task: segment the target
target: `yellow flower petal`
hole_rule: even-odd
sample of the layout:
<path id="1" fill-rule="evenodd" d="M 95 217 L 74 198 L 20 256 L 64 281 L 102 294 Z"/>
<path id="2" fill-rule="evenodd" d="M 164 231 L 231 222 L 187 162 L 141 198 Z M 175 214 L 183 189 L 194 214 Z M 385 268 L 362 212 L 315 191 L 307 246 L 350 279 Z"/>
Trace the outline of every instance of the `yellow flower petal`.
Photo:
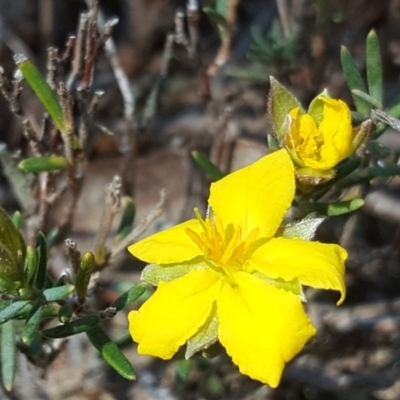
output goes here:
<path id="1" fill-rule="evenodd" d="M 164 359 L 170 359 L 183 344 L 191 337 L 196 334 L 200 327 L 204 324 L 211 312 L 213 303 L 220 294 L 221 283 L 217 274 L 210 270 L 195 270 L 180 278 L 168 283 L 161 282 L 155 293 L 143 305 L 138 311 L 131 311 L 128 316 L 129 322 L 129 330 L 134 341 L 139 343 L 138 350 L 140 354 L 152 355 Z"/>
<path id="2" fill-rule="evenodd" d="M 203 232 L 201 226 L 197 219 L 193 219 L 180 224 L 150 236 L 128 247 L 128 249 L 134 256 L 147 263 L 164 264 L 177 263 L 190 260 L 202 254 L 201 250 L 195 244 L 186 233 L 186 229 L 189 228 L 197 233 Z"/>
<path id="3" fill-rule="evenodd" d="M 301 301 L 297 296 L 271 285 L 261 279 L 246 273 L 240 272 L 234 275 L 238 286 L 234 288 L 225 284 L 222 289 L 220 298 L 217 303 L 217 313 L 219 321 L 219 340 L 242 373 L 276 388 L 279 383 L 285 363 L 292 359 L 315 333 L 315 329 L 305 313 Z"/>
<path id="4" fill-rule="evenodd" d="M 248 261 L 250 268 L 256 270 L 269 277 L 274 279 L 281 278 L 288 281 L 298 278 L 302 284 L 322 289 L 328 289 L 340 291 L 341 296 L 337 304 L 341 304 L 345 298 L 346 290 L 344 279 L 344 271 L 345 267 L 344 262 L 347 257 L 347 253 L 342 247 L 332 244 L 324 244 L 317 242 L 309 242 L 296 239 L 274 238 L 267 243 L 259 247 Z"/>
<path id="5" fill-rule="evenodd" d="M 294 174 L 293 165 L 286 151 L 282 150 L 263 157 L 254 163 L 229 175 L 217 182 L 211 185 L 209 203 L 214 213 L 222 220 L 225 225 L 232 224 L 236 227 L 241 227 L 244 237 L 257 227 L 262 237 L 271 237 L 275 233 L 281 222 L 284 214 L 290 205 L 294 195 Z"/>

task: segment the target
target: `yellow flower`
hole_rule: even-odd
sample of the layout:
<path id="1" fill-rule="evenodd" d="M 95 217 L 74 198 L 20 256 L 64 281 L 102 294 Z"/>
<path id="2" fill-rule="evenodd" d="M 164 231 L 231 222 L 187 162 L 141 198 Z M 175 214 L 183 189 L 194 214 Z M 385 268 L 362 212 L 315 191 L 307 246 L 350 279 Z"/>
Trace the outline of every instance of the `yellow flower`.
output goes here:
<path id="1" fill-rule="evenodd" d="M 302 112 L 299 107 L 292 109 L 289 114 L 287 131 L 284 134 L 284 145 L 292 157 L 295 163 L 301 168 L 316 170 L 321 171 L 321 175 L 332 175 L 328 171 L 335 167 L 338 163 L 351 155 L 356 149 L 356 139 L 359 129 L 353 129 L 351 123 L 351 114 L 349 108 L 343 101 L 330 98 L 323 95 L 318 95 L 311 104 L 307 114 Z M 318 173 L 311 173 L 311 175 L 318 175 Z"/>
<path id="2" fill-rule="evenodd" d="M 129 247 L 129 251 L 138 258 L 152 264 L 144 269 L 143 278 L 159 287 L 140 309 L 129 314 L 129 328 L 134 341 L 138 342 L 138 353 L 169 359 L 187 342 L 187 356 L 219 340 L 242 373 L 276 388 L 279 383 L 285 363 L 292 359 L 316 332 L 304 310 L 301 299 L 301 284 L 323 289 L 339 290 L 341 294 L 340 303 L 346 294 L 343 277 L 346 252 L 340 246 L 280 237 L 273 238 L 293 200 L 295 189 L 293 165 L 286 151 L 280 150 L 259 160 L 253 164 L 231 174 L 211 185 L 208 216 L 203 220 L 195 209 L 196 218 L 155 234 Z"/>

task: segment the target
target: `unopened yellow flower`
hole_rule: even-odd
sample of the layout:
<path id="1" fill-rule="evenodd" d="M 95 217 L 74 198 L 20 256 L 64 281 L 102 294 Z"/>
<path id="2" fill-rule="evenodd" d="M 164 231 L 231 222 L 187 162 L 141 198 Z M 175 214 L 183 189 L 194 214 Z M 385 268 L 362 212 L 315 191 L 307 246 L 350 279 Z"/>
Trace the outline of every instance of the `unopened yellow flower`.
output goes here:
<path id="1" fill-rule="evenodd" d="M 209 212 L 204 220 L 195 209 L 196 218 L 155 234 L 129 247 L 129 251 L 138 258 L 152 264 L 146 267 L 142 276 L 159 287 L 140 309 L 129 314 L 129 328 L 134 341 L 138 342 L 138 353 L 170 359 L 183 344 L 192 349 L 195 343 L 212 343 L 218 339 L 242 373 L 274 387 L 278 385 L 286 362 L 292 359 L 316 332 L 303 308 L 301 297 L 301 284 L 317 288 L 338 290 L 341 294 L 339 304 L 345 297 L 344 270 L 345 250 L 338 246 L 274 236 L 281 224 L 283 216 L 293 200 L 295 189 L 293 164 L 285 149 L 259 159 L 253 164 L 231 174 L 210 186 Z"/>
<path id="2" fill-rule="evenodd" d="M 320 94 L 311 104 L 307 114 L 302 112 L 299 107 L 292 109 L 289 115 L 290 116 L 288 126 L 284 136 L 284 145 L 291 155 L 296 164 L 300 167 L 307 167 L 317 170 L 326 171 L 335 167 L 338 163 L 351 155 L 356 149 L 354 143 L 359 129 L 353 129 L 351 122 L 351 114 L 349 108 L 343 101 L 330 98 Z"/>

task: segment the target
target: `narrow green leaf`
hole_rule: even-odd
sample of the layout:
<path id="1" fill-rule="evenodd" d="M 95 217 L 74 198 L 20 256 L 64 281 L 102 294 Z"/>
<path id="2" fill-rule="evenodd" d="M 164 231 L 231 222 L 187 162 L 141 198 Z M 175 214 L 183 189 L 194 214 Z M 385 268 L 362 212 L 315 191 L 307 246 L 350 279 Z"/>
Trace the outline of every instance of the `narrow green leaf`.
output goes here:
<path id="1" fill-rule="evenodd" d="M 12 303 L 7 307 L 1 311 L 0 312 L 0 324 L 2 324 L 13 318 L 22 310 L 27 306 L 31 303 L 30 302 L 26 300 L 22 300 L 20 301 L 16 301 Z"/>
<path id="2" fill-rule="evenodd" d="M 22 55 L 15 55 L 14 58 L 17 66 L 30 86 L 37 96 L 46 110 L 52 118 L 55 124 L 60 131 L 64 131 L 64 118 L 62 109 L 60 103 L 43 76 L 33 63 L 26 57 Z"/>
<path id="3" fill-rule="evenodd" d="M 382 105 L 383 99 L 383 89 L 382 70 L 380 49 L 379 42 L 376 32 L 372 30 L 367 36 L 366 45 L 366 67 L 367 77 L 369 92 L 370 96 L 377 102 L 375 103 Z"/>
<path id="4" fill-rule="evenodd" d="M 117 311 L 119 311 L 126 307 L 135 301 L 145 292 L 146 288 L 146 284 L 140 284 L 132 287 L 124 293 L 116 300 L 110 306 L 116 308 Z"/>
<path id="5" fill-rule="evenodd" d="M 35 278 L 35 285 L 38 290 L 40 290 L 44 288 L 46 280 L 48 255 L 47 244 L 46 239 L 43 233 L 39 232 L 37 236 L 37 258 L 38 258 L 36 275 Z"/>
<path id="6" fill-rule="evenodd" d="M 270 77 L 270 90 L 268 98 L 268 114 L 273 128 L 278 140 L 282 139 L 285 129 L 285 120 L 292 109 L 297 108 L 302 109 L 301 105 L 295 97 L 282 85 L 278 81 L 272 77 Z"/>
<path id="7" fill-rule="evenodd" d="M 82 257 L 80 263 L 77 273 L 75 283 L 76 290 L 79 302 L 82 303 L 86 300 L 87 288 L 93 271 L 95 267 L 95 259 L 94 255 L 90 252 L 86 252 Z"/>
<path id="8" fill-rule="evenodd" d="M 85 332 L 97 326 L 101 322 L 101 318 L 96 315 L 91 316 L 87 316 L 73 321 L 66 324 L 43 330 L 42 332 L 43 336 L 51 338 L 62 338 L 67 337 Z"/>
<path id="9" fill-rule="evenodd" d="M 217 167 L 202 153 L 198 151 L 192 151 L 192 156 L 193 158 L 196 162 L 210 177 L 213 181 L 217 181 L 225 176 L 225 174 L 220 171 L 218 167 Z"/>
<path id="10" fill-rule="evenodd" d="M 23 328 L 21 338 L 23 343 L 29 343 L 37 332 L 38 332 L 40 324 L 43 318 L 44 305 L 39 303 L 38 303 L 33 306 L 31 313 L 26 322 Z"/>
<path id="11" fill-rule="evenodd" d="M 33 279 L 36 273 L 37 267 L 37 255 L 36 251 L 33 247 L 29 246 L 27 246 L 27 254 L 25 264 L 25 278 L 26 282 L 30 283 Z"/>
<path id="12" fill-rule="evenodd" d="M 383 105 L 374 99 L 374 98 L 367 94 L 359 90 L 355 89 L 350 91 L 352 92 L 352 94 L 358 98 L 361 99 L 372 106 L 377 108 L 381 108 L 382 106 Z"/>
<path id="13" fill-rule="evenodd" d="M 1 326 L 1 365 L 2 379 L 4 387 L 7 391 L 11 391 L 13 387 L 15 378 L 17 358 L 16 345 L 16 332 L 14 324 L 14 321 L 9 321 Z"/>
<path id="14" fill-rule="evenodd" d="M 53 171 L 65 169 L 67 166 L 67 161 L 65 157 L 59 156 L 45 156 L 41 157 L 28 158 L 24 160 L 19 163 L 18 167 L 25 172 L 36 173 L 47 171 Z"/>
<path id="15" fill-rule="evenodd" d="M 124 196 L 122 199 L 123 208 L 124 208 L 123 214 L 121 219 L 120 224 L 117 230 L 116 240 L 124 238 L 132 229 L 135 218 L 136 213 L 136 209 L 135 204 L 132 198 L 128 196 Z"/>
<path id="16" fill-rule="evenodd" d="M 400 175 L 400 166 L 396 165 L 395 166 L 379 167 L 371 167 L 360 169 L 338 183 L 338 187 L 343 188 L 348 187 L 353 185 L 370 181 L 372 179 L 382 177 L 389 177 L 396 176 Z"/>
<path id="17" fill-rule="evenodd" d="M 216 0 L 215 8 L 217 12 L 225 18 L 226 17 L 227 7 L 227 0 Z"/>
<path id="18" fill-rule="evenodd" d="M 134 380 L 136 378 L 134 370 L 130 363 L 115 343 L 114 344 L 106 334 L 100 327 L 97 327 L 87 331 L 86 334 L 93 345 L 99 352 L 104 360 L 118 373 L 123 377 L 130 380 Z"/>
<path id="19" fill-rule="evenodd" d="M 357 68 L 356 64 L 349 51 L 346 47 L 342 46 L 341 51 L 341 61 L 343 72 L 350 90 L 359 90 L 364 93 L 368 93 L 364 83 L 360 73 Z M 369 116 L 371 107 L 368 103 L 361 99 L 356 96 L 352 93 L 353 98 L 357 111 L 364 115 Z"/>
<path id="20" fill-rule="evenodd" d="M 54 287 L 44 290 L 42 294 L 45 301 L 49 302 L 58 301 L 66 298 L 74 291 L 75 287 L 71 284 L 67 284 L 62 286 Z"/>
<path id="21" fill-rule="evenodd" d="M 358 198 L 346 201 L 341 202 L 331 203 L 328 206 L 327 211 L 327 215 L 330 216 L 336 216 L 345 214 L 350 212 L 355 211 L 363 206 L 365 200 Z"/>

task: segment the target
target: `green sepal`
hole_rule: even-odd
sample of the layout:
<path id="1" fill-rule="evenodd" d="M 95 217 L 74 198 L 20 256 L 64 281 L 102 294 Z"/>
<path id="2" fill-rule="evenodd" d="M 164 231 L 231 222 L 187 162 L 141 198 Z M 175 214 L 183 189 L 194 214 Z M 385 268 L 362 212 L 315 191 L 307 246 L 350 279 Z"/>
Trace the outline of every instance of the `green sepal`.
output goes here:
<path id="1" fill-rule="evenodd" d="M 58 301 L 62 300 L 66 298 L 74 291 L 75 287 L 71 284 L 67 284 L 62 286 L 54 287 L 47 289 L 42 292 L 43 299 L 48 302 Z"/>
<path id="2" fill-rule="evenodd" d="M 197 260 L 192 261 L 194 262 L 186 263 L 170 264 L 166 266 L 163 266 L 155 264 L 150 264 L 146 266 L 142 272 L 141 279 L 157 287 L 160 281 L 169 282 L 185 275 L 189 272 L 194 269 L 201 269 L 208 268 L 206 264 Z"/>
<path id="3" fill-rule="evenodd" d="M 14 57 L 18 68 L 42 104 L 53 120 L 55 124 L 60 131 L 64 131 L 64 118 L 62 108 L 57 98 L 46 81 L 44 77 L 36 67 L 29 59 L 22 55 L 17 55 Z"/>
<path id="4" fill-rule="evenodd" d="M 225 175 L 224 173 L 220 171 L 220 169 L 216 166 L 202 153 L 198 151 L 192 151 L 192 157 L 195 161 L 207 174 L 214 182 L 219 180 L 223 178 Z"/>
<path id="5" fill-rule="evenodd" d="M 90 281 L 91 276 L 95 268 L 95 258 L 92 252 L 86 252 L 81 258 L 79 267 L 76 275 L 75 286 L 79 302 L 82 303 L 85 301 L 87 292 L 88 285 Z"/>
<path id="6" fill-rule="evenodd" d="M 1 326 L 1 370 L 3 385 L 5 389 L 9 392 L 13 389 L 16 371 L 17 356 L 16 345 L 16 332 L 15 325 L 14 321 L 8 321 Z"/>
<path id="7" fill-rule="evenodd" d="M 313 118 L 317 125 L 319 125 L 323 119 L 323 110 L 325 106 L 325 103 L 321 100 L 318 97 L 322 95 L 328 98 L 330 97 L 328 92 L 326 88 L 325 90 L 314 98 L 311 102 L 308 109 L 307 113 Z"/>
<path id="8" fill-rule="evenodd" d="M 382 70 L 380 49 L 379 42 L 376 32 L 373 29 L 368 35 L 366 41 L 366 65 L 367 79 L 369 91 L 370 96 L 379 104 L 378 108 L 382 108 L 383 94 L 383 85 Z"/>
<path id="9" fill-rule="evenodd" d="M 298 222 L 295 222 L 291 224 L 287 225 L 283 228 L 282 237 L 289 239 L 297 238 L 308 241 L 312 240 L 314 238 L 316 231 L 319 226 L 326 218 L 310 218 L 308 219 L 304 219 Z"/>
<path id="10" fill-rule="evenodd" d="M 46 239 L 43 233 L 39 232 L 36 239 L 36 244 L 37 260 L 38 258 L 37 264 L 37 268 L 35 278 L 35 286 L 38 290 L 42 290 L 44 288 L 46 280 L 47 270 L 48 252 Z"/>
<path id="11" fill-rule="evenodd" d="M 71 336 L 85 332 L 99 325 L 101 321 L 100 317 L 96 315 L 86 316 L 63 325 L 60 325 L 52 328 L 46 329 L 42 331 L 43 336 L 51 338 L 62 338 Z"/>
<path id="12" fill-rule="evenodd" d="M 299 297 L 304 302 L 306 302 L 306 298 L 303 291 L 302 286 L 299 280 L 299 279 L 296 278 L 290 281 L 286 281 L 280 278 L 274 279 L 271 278 L 265 275 L 258 272 L 256 272 L 255 275 L 278 288 L 281 289 L 285 290 L 294 294 Z"/>
<path id="13" fill-rule="evenodd" d="M 290 111 L 296 108 L 299 108 L 299 111 L 304 112 L 301 105 L 295 97 L 282 85 L 276 80 L 272 77 L 270 77 L 270 90 L 268 98 L 268 114 L 273 128 L 278 140 L 281 140 L 285 132 L 285 120 L 286 116 L 290 113 Z"/>
<path id="14" fill-rule="evenodd" d="M 124 293 L 111 304 L 110 307 L 112 307 L 119 311 L 123 309 L 135 301 L 145 292 L 146 288 L 147 285 L 142 283 L 143 284 L 139 284 L 132 287 Z"/>
<path id="15" fill-rule="evenodd" d="M 214 309 L 214 312 L 211 312 L 205 323 L 203 325 L 194 336 L 190 338 L 187 342 L 185 357 L 187 359 L 193 356 L 197 352 L 205 350 L 218 341 L 218 320 Z"/>
<path id="16" fill-rule="evenodd" d="M 20 300 L 10 303 L 7 307 L 0 311 L 0 324 L 2 324 L 6 322 L 11 319 L 15 318 L 18 314 L 20 312 L 31 303 L 27 300 Z"/>
<path id="17" fill-rule="evenodd" d="M 32 173 L 38 173 L 46 171 L 51 171 L 62 170 L 67 167 L 67 161 L 65 157 L 59 156 L 45 156 L 41 157 L 37 157 L 29 158 L 24 160 L 19 163 L 18 167 L 25 172 Z"/>
<path id="18" fill-rule="evenodd" d="M 120 240 L 126 237 L 132 230 L 136 214 L 136 209 L 135 204 L 132 198 L 128 196 L 125 196 L 122 198 L 123 212 L 119 227 L 118 226 L 116 237 L 116 241 Z"/>
<path id="19" fill-rule="evenodd" d="M 316 201 L 320 199 L 324 195 L 336 184 L 341 180 L 345 178 L 354 172 L 362 163 L 362 159 L 358 157 L 351 157 L 339 163 L 336 169 L 336 174 L 335 178 L 325 184 L 320 186 L 315 189 L 317 189 L 313 194 L 311 200 Z"/>
<path id="20" fill-rule="evenodd" d="M 40 324 L 43 318 L 44 304 L 36 303 L 33 307 L 27 320 L 22 330 L 21 339 L 23 343 L 29 343 L 33 339 L 34 335 L 38 332 Z"/>
<path id="21" fill-rule="evenodd" d="M 106 334 L 100 327 L 95 327 L 95 328 L 88 330 L 86 334 L 93 345 L 99 352 L 103 359 L 121 376 L 126 379 L 130 380 L 134 380 L 136 377 L 135 372 L 132 366 L 125 356 L 118 347 Z"/>
<path id="22" fill-rule="evenodd" d="M 364 93 L 368 93 L 360 73 L 357 68 L 356 64 L 349 51 L 345 46 L 341 46 L 341 62 L 344 75 L 346 79 L 347 84 L 349 87 L 350 91 L 358 90 Z M 359 98 L 352 93 L 353 100 L 357 111 L 366 116 L 370 116 L 371 105 Z"/>

